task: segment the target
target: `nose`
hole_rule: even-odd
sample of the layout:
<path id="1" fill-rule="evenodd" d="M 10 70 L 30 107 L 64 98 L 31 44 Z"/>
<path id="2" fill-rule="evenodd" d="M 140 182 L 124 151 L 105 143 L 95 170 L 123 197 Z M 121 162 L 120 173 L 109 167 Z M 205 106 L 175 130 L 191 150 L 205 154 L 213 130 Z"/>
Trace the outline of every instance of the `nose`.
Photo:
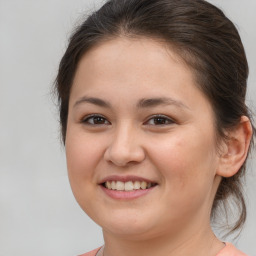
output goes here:
<path id="1" fill-rule="evenodd" d="M 117 166 L 124 167 L 128 165 L 142 162 L 145 158 L 145 153 L 139 139 L 139 133 L 136 128 L 133 127 L 132 124 L 128 125 L 128 124 L 123 124 L 116 128 L 111 137 L 110 142 L 105 152 L 104 157 L 105 160 L 112 163 Z"/>

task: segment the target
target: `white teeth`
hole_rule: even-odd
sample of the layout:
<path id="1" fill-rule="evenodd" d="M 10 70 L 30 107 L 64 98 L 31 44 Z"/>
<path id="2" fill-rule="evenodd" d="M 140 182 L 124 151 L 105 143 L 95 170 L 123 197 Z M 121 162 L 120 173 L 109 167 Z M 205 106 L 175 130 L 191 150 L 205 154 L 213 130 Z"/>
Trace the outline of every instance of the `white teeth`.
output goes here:
<path id="1" fill-rule="evenodd" d="M 140 182 L 139 181 L 135 181 L 133 185 L 134 185 L 134 189 L 138 190 L 139 188 L 140 190 Z"/>
<path id="2" fill-rule="evenodd" d="M 118 191 L 123 190 L 124 190 L 125 186 L 124 182 L 118 181 L 116 183 L 116 188 L 115 186 L 116 190 L 120 190 Z"/>
<path id="3" fill-rule="evenodd" d="M 129 191 L 133 190 L 134 186 L 132 181 L 127 181 L 129 182 L 125 182 L 124 186 L 125 184 L 125 191 Z"/>
<path id="4" fill-rule="evenodd" d="M 116 189 L 116 183 L 117 182 L 113 181 L 111 183 L 111 189 L 114 189 L 112 190 Z"/>
<path id="5" fill-rule="evenodd" d="M 111 182 L 109 181 L 106 182 L 106 187 L 109 189 L 111 189 Z"/>
<path id="6" fill-rule="evenodd" d="M 147 184 L 144 180 L 142 183 L 141 181 L 141 189 L 146 189 L 147 188 Z"/>
<path id="7" fill-rule="evenodd" d="M 129 191 L 143 189 L 151 188 L 153 185 L 152 183 L 148 183 L 145 181 L 139 182 L 141 181 L 133 181 L 135 182 L 129 181 L 125 182 L 119 181 L 108 181 L 106 182 L 105 183 L 105 187 L 112 190 L 125 191 Z"/>

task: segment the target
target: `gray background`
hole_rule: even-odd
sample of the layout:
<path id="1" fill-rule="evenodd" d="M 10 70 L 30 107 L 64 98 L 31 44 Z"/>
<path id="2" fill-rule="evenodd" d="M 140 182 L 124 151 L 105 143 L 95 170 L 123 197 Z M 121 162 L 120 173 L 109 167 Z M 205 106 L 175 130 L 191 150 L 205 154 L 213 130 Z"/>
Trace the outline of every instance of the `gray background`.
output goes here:
<path id="1" fill-rule="evenodd" d="M 72 27 L 80 21 L 84 15 L 99 6 L 103 1 L 83 0 L 46 0 L 42 1 L 30 0 L 0 0 L 0 171 L 0 256 L 7 256 L 54 256 L 76 255 L 101 245 L 103 241 L 100 228 L 93 223 L 80 209 L 72 195 L 69 185 L 66 171 L 64 149 L 60 144 L 57 110 L 52 100 L 51 93 L 51 86 L 57 71 L 58 63 L 67 45 L 67 39 Z M 256 105 L 256 19 L 255 15 L 256 5 L 256 0 L 214 0 L 213 3 L 222 8 L 229 17 L 236 23 L 245 46 L 250 67 L 248 102 L 251 107 Z M 255 158 L 251 162 L 251 167 L 248 172 L 248 182 L 245 189 L 248 195 L 248 210 L 249 216 L 247 224 L 237 244 L 239 248 L 252 255 L 256 255 L 255 243 L 256 239 L 256 174 L 254 170 L 256 163 Z"/>

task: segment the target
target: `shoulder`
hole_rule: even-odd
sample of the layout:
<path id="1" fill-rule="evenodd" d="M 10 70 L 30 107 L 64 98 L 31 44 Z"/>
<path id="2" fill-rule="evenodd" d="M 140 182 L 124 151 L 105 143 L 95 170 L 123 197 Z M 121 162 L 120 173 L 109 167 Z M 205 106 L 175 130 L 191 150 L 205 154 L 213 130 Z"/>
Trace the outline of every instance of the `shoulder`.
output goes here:
<path id="1" fill-rule="evenodd" d="M 96 256 L 97 252 L 99 251 L 101 247 L 99 248 L 98 248 L 84 254 L 78 256 Z"/>
<path id="2" fill-rule="evenodd" d="M 239 250 L 233 245 L 230 243 L 226 243 L 226 246 L 215 256 L 247 256 L 247 255 Z"/>

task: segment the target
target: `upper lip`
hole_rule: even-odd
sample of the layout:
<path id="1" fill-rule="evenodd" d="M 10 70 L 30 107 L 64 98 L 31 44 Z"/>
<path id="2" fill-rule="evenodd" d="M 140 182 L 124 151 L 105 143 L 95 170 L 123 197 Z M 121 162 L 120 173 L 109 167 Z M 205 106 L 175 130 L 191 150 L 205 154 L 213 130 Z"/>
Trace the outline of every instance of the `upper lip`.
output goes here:
<path id="1" fill-rule="evenodd" d="M 137 181 L 142 181 L 140 182 L 144 181 L 148 183 L 157 183 L 154 181 L 143 177 L 132 175 L 121 176 L 119 175 L 109 175 L 111 176 L 107 176 L 104 178 L 99 182 L 100 184 L 104 183 L 108 181 L 121 181 L 123 182 L 134 181 L 132 182 Z"/>

